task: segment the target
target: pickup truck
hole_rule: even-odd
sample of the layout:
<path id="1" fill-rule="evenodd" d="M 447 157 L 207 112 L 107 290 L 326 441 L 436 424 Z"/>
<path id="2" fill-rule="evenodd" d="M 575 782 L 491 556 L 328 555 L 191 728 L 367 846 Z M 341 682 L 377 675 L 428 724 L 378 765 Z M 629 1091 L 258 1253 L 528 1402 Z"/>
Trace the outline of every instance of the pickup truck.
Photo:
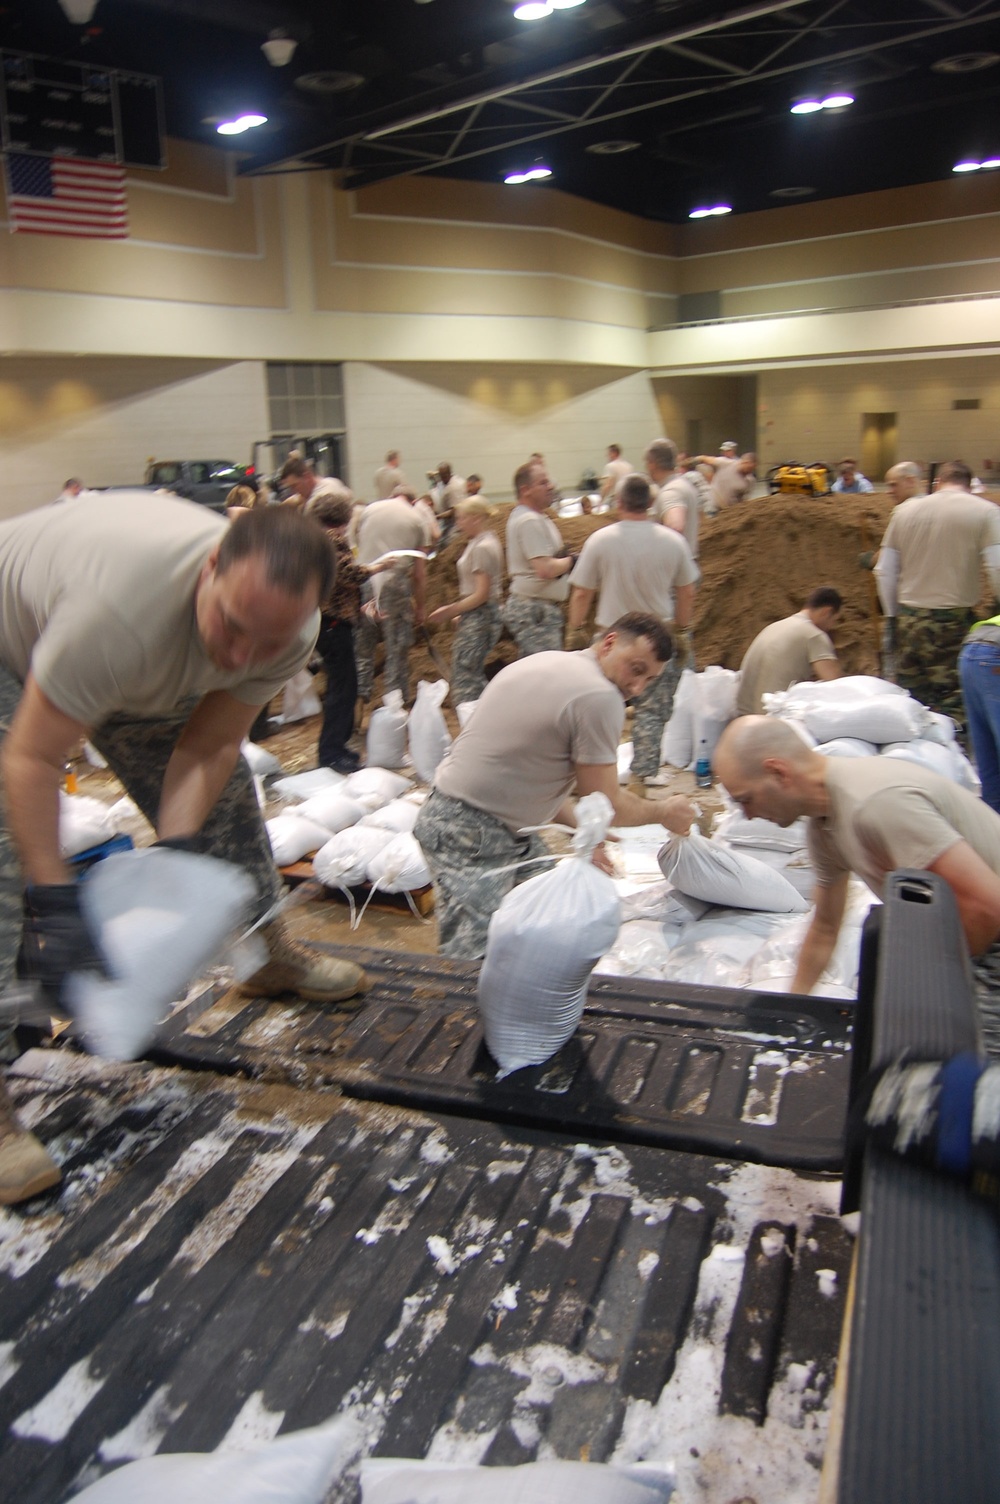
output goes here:
<path id="1" fill-rule="evenodd" d="M 192 460 L 178 459 L 152 461 L 147 467 L 143 485 L 101 487 L 107 491 L 153 491 L 166 490 L 218 512 L 224 512 L 227 497 L 232 488 L 246 478 L 247 468 L 225 459 Z"/>

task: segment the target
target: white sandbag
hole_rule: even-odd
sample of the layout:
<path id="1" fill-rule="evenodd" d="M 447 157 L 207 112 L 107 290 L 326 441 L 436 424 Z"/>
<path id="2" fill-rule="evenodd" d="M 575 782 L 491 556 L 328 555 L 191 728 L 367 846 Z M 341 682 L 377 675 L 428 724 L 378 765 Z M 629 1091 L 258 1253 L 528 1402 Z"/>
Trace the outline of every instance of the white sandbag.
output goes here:
<path id="1" fill-rule="evenodd" d="M 957 740 L 957 727 L 953 719 L 943 713 L 928 711 L 928 724 L 922 733 L 923 739 L 945 745 L 955 744 Z"/>
<path id="2" fill-rule="evenodd" d="M 796 913 L 808 908 L 806 901 L 784 877 L 757 859 L 705 839 L 694 826 L 688 836 L 671 836 L 659 853 L 658 861 L 663 874 L 681 892 L 697 899 L 727 907 Z"/>
<path id="3" fill-rule="evenodd" d="M 322 826 L 330 835 L 357 823 L 367 810 L 360 800 L 350 797 L 342 787 L 321 791 L 303 803 L 285 812 L 290 818 L 303 819 Z"/>
<path id="4" fill-rule="evenodd" d="M 807 842 L 807 822 L 805 818 L 797 819 L 791 826 L 783 827 L 762 817 L 747 818 L 739 807 L 729 810 L 716 821 L 712 834 L 712 841 L 721 841 L 730 846 L 742 848 L 761 848 L 774 851 L 791 852 L 805 849 Z"/>
<path id="5" fill-rule="evenodd" d="M 613 881 L 590 861 L 596 845 L 603 840 L 614 811 L 605 796 L 596 792 L 580 800 L 576 807 L 578 826 L 573 838 L 573 854 L 553 869 L 525 881 L 508 893 L 490 920 L 486 953 L 478 981 L 478 1004 L 487 1045 L 503 1076 L 522 1067 L 543 1062 L 556 1052 L 575 1031 L 583 1010 L 590 975 L 598 959 L 614 944 L 620 924 L 620 907 Z"/>
<path id="6" fill-rule="evenodd" d="M 393 836 L 368 862 L 367 879 L 381 891 L 392 894 L 412 891 L 427 886 L 431 880 L 430 873 L 418 842 L 412 834 L 402 833 Z"/>
<path id="7" fill-rule="evenodd" d="M 393 838 L 393 833 L 386 829 L 358 824 L 344 830 L 329 838 L 317 852 L 313 862 L 314 875 L 325 885 L 334 888 L 356 886 L 366 881 L 369 863 Z"/>
<path id="8" fill-rule="evenodd" d="M 815 746 L 815 750 L 825 756 L 852 758 L 866 757 L 878 755 L 879 747 L 873 742 L 853 737 L 839 737 L 832 740 L 820 743 Z M 798 726 L 797 722 L 789 723 Z"/>
<path id="9" fill-rule="evenodd" d="M 634 752 L 633 742 L 629 741 L 619 744 L 617 755 L 617 778 L 620 785 L 628 784 Z"/>
<path id="10" fill-rule="evenodd" d="M 471 701 L 465 701 L 459 704 L 456 708 L 456 715 L 459 725 L 460 730 L 464 729 L 477 705 L 479 699 Z"/>
<path id="11" fill-rule="evenodd" d="M 712 665 L 697 674 L 693 701 L 692 758 L 704 756 L 710 758 L 725 727 L 735 717 L 738 675 L 736 671 Z"/>
<path id="12" fill-rule="evenodd" d="M 141 816 L 141 812 L 137 804 L 128 795 L 124 795 L 110 806 L 108 813 L 116 832 L 120 832 L 126 824 Z"/>
<path id="13" fill-rule="evenodd" d="M 345 1417 L 316 1428 L 292 1432 L 248 1450 L 207 1453 L 166 1453 L 140 1459 L 115 1470 L 74 1496 L 75 1504 L 321 1504 L 356 1452 L 358 1444 L 357 1424 Z"/>
<path id="14" fill-rule="evenodd" d="M 473 1466 L 399 1458 L 367 1458 L 360 1463 L 361 1504 L 666 1504 L 673 1491 L 674 1473 L 647 1463 L 627 1465 L 551 1460 L 504 1467 Z"/>
<path id="15" fill-rule="evenodd" d="M 283 770 L 282 765 L 277 757 L 267 749 L 249 740 L 244 740 L 241 746 L 241 752 L 251 771 L 256 776 L 266 776 L 274 774 L 280 774 Z"/>
<path id="16" fill-rule="evenodd" d="M 360 826 L 374 826 L 395 833 L 412 833 L 417 818 L 420 812 L 420 805 L 405 799 L 397 799 L 372 812 L 365 814 L 359 822 Z"/>
<path id="17" fill-rule="evenodd" d="M 919 702 L 907 695 L 895 695 L 808 702 L 796 708 L 795 714 L 820 743 L 840 738 L 858 738 L 879 744 L 910 740 L 920 735 L 926 723 L 927 711 Z"/>
<path id="18" fill-rule="evenodd" d="M 662 979 L 664 967 L 674 946 L 682 941 L 684 931 L 682 923 L 659 920 L 652 918 L 636 918 L 622 923 L 614 943 L 599 959 L 594 968 L 594 973 L 604 975 L 635 976 L 653 979 Z"/>
<path id="19" fill-rule="evenodd" d="M 942 743 L 924 738 L 917 738 L 912 741 L 885 745 L 881 750 L 881 755 L 897 760 L 911 762 L 928 768 L 978 795 L 980 791 L 980 781 L 973 767 L 956 743 Z"/>
<path id="20" fill-rule="evenodd" d="M 861 931 L 865 916 L 878 901 L 859 879 L 851 877 L 844 918 L 834 951 L 812 994 L 819 996 L 856 997 Z M 812 919 L 812 912 L 797 917 L 765 941 L 750 961 L 747 970 L 747 985 L 768 991 L 785 992 L 790 990 L 802 944 Z"/>
<path id="21" fill-rule="evenodd" d="M 87 762 L 92 766 L 98 769 L 106 769 L 108 765 L 106 760 L 103 756 L 89 740 L 85 740 L 83 747 L 84 756 Z"/>
<path id="22" fill-rule="evenodd" d="M 152 847 L 114 854 L 92 868 L 81 885 L 81 902 L 86 921 L 108 966 L 108 978 L 92 972 L 72 974 L 67 981 L 69 1003 L 89 1050 L 110 1059 L 133 1060 L 149 1045 L 161 1020 L 244 918 L 257 892 L 252 879 L 238 867 L 215 858 Z"/>
<path id="23" fill-rule="evenodd" d="M 369 767 L 397 768 L 401 765 L 405 756 L 407 743 L 407 713 L 403 706 L 403 695 L 399 689 L 387 691 L 382 705 L 373 712 L 369 724 L 366 742 L 366 760 Z"/>
<path id="24" fill-rule="evenodd" d="M 445 680 L 431 681 L 421 680 L 418 685 L 416 699 L 410 716 L 408 729 L 410 755 L 418 776 L 426 783 L 432 784 L 437 767 L 451 746 L 451 740 L 441 708 L 450 688 Z"/>
<path id="25" fill-rule="evenodd" d="M 287 866 L 299 861 L 311 852 L 315 852 L 330 839 L 330 831 L 319 823 L 295 813 L 280 815 L 265 822 L 274 861 L 279 867 Z"/>
<path id="26" fill-rule="evenodd" d="M 289 775 L 276 779 L 272 786 L 272 791 L 281 798 L 291 801 L 303 802 L 325 789 L 342 787 L 346 781 L 344 775 L 334 772 L 331 768 L 323 766 L 297 774 Z"/>
<path id="27" fill-rule="evenodd" d="M 307 669 L 302 669 L 285 684 L 283 692 L 281 713 L 276 719 L 281 724 L 288 724 L 321 713 L 322 707 L 313 685 L 313 678 Z"/>
<path id="28" fill-rule="evenodd" d="M 697 676 L 693 670 L 685 669 L 681 673 L 674 696 L 672 714 L 664 729 L 661 745 L 660 762 L 678 768 L 686 768 L 693 762 L 693 732 L 695 681 Z"/>
<path id="29" fill-rule="evenodd" d="M 343 792 L 362 805 L 364 813 L 371 812 L 400 797 L 412 788 L 411 780 L 400 774 L 381 768 L 365 767 L 347 777 Z"/>
<path id="30" fill-rule="evenodd" d="M 73 795 L 60 791 L 59 806 L 59 843 L 62 856 L 68 858 L 79 854 L 112 838 L 116 832 L 115 822 L 108 807 L 96 799 L 87 796 Z"/>
<path id="31" fill-rule="evenodd" d="M 678 945 L 668 959 L 661 973 L 663 980 L 708 986 L 737 987 L 742 985 L 748 960 L 760 946 L 760 940 L 751 936 L 744 936 L 732 940 L 728 949 L 723 949 L 717 941 L 686 940 Z"/>
<path id="32" fill-rule="evenodd" d="M 766 714 L 782 714 L 805 704 L 820 704 L 830 701 L 838 703 L 855 702 L 888 696 L 909 697 L 908 691 L 891 681 L 871 676 L 858 675 L 841 677 L 833 680 L 821 681 L 806 680 L 792 686 L 788 690 L 762 696 Z"/>

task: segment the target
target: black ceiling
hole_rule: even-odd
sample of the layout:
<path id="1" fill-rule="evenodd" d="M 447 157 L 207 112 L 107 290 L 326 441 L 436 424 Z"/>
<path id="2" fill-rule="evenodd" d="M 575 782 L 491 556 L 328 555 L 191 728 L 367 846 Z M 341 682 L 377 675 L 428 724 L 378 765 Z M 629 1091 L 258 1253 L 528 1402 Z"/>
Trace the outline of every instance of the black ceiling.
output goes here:
<path id="1" fill-rule="evenodd" d="M 511 0 L 97 0 L 89 26 L 71 25 L 57 0 L 0 0 L 1 47 L 159 75 L 162 79 L 169 135 L 221 144 L 210 120 L 253 108 L 268 116 L 268 125 L 232 140 L 245 173 L 297 165 L 339 169 L 350 186 L 408 174 L 500 181 L 505 172 L 543 161 L 554 170 L 553 185 L 571 194 L 657 220 L 682 222 L 692 207 L 725 200 L 738 212 L 776 206 L 795 197 L 821 199 L 947 178 L 957 160 L 1000 156 L 1000 0 L 765 0 L 741 5 L 689 0 L 591 0 L 533 23 L 515 19 Z M 855 94 L 851 107 L 802 117 L 789 114 L 796 97 L 838 90 Z M 270 67 L 260 46 L 277 27 L 298 43 L 288 66 Z M 618 155 L 598 155 L 588 148 L 610 140 L 637 144 Z"/>

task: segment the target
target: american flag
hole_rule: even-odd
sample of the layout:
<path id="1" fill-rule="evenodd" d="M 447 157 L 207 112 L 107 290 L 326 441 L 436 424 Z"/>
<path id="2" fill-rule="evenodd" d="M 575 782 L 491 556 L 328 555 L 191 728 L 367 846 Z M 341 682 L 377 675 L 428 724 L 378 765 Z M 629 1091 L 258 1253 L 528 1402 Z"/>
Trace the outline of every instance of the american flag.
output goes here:
<path id="1" fill-rule="evenodd" d="M 128 226 L 123 167 L 118 165 L 69 157 L 43 157 L 9 153 L 6 158 L 9 221 L 12 232 L 80 237 L 127 238 Z"/>

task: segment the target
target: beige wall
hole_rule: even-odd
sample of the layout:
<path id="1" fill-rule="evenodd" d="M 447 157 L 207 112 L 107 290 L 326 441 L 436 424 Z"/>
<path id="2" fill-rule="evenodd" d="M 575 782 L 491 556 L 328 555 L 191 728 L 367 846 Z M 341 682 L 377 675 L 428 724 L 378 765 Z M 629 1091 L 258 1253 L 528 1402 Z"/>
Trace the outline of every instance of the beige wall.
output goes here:
<path id="1" fill-rule="evenodd" d="M 510 499 L 512 471 L 534 451 L 543 453 L 554 481 L 566 491 L 574 490 L 584 469 L 603 470 L 608 442 L 619 442 L 625 455 L 638 466 L 645 446 L 658 431 L 660 420 L 651 384 L 644 372 L 625 376 L 605 369 L 585 370 L 578 367 L 468 364 L 382 365 L 350 362 L 345 368 L 345 399 L 350 482 L 357 495 L 371 497 L 373 473 L 391 447 L 402 451 L 402 467 L 412 485 L 425 485 L 425 472 L 447 459 L 463 477 L 473 471 L 483 476 L 485 494 L 496 500 Z"/>
<path id="2" fill-rule="evenodd" d="M 248 462 L 252 441 L 269 433 L 263 366 L 249 362 L 224 364 L 190 361 L 9 357 L 0 362 L 0 515 L 8 516 L 54 500 L 67 476 L 78 476 L 90 486 L 141 483 L 147 461 L 153 457 L 222 458 Z"/>

